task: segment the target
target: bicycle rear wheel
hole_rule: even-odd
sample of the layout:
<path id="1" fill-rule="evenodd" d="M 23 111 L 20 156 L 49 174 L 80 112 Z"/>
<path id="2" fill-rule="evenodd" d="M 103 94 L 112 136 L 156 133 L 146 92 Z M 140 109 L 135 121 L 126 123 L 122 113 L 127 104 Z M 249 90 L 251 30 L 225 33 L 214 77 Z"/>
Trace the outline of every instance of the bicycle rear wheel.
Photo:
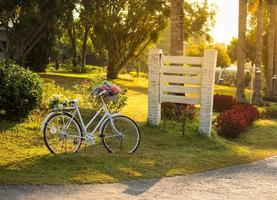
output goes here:
<path id="1" fill-rule="evenodd" d="M 57 113 L 50 117 L 46 124 L 44 128 L 44 141 L 46 146 L 50 152 L 55 154 L 66 153 L 76 153 L 79 149 L 81 145 L 82 139 L 82 131 L 79 122 L 71 115 L 67 113 Z"/>
<path id="2" fill-rule="evenodd" d="M 140 143 L 141 136 L 140 135 L 140 131 L 136 123 L 131 119 L 125 116 L 114 116 L 111 122 L 111 120 L 107 120 L 103 126 L 103 128 L 101 132 L 102 140 L 103 143 L 106 149 L 111 153 L 127 153 L 131 154 L 135 152 L 137 149 Z"/>

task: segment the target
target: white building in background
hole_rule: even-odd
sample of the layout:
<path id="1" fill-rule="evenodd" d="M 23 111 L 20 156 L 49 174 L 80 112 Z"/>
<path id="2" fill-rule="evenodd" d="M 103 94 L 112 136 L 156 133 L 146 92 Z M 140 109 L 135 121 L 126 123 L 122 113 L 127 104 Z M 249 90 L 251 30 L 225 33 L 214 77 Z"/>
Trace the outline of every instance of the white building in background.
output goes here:
<path id="1" fill-rule="evenodd" d="M 6 29 L 4 27 L 0 27 L 0 59 L 3 58 L 5 58 L 7 53 L 7 47 L 8 45 L 7 40 L 7 36 Z"/>

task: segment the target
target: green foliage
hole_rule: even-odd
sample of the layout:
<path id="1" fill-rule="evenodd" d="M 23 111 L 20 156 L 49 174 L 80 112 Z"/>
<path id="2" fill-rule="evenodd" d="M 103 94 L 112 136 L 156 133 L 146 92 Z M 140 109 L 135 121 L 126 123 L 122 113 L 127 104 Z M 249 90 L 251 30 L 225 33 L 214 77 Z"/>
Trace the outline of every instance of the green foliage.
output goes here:
<path id="1" fill-rule="evenodd" d="M 91 40 L 95 50 L 98 54 L 105 62 L 108 67 L 108 73 L 107 77 L 110 79 L 116 78 L 119 72 L 130 59 L 138 55 L 150 44 L 157 41 L 159 32 L 165 28 L 169 15 L 169 8 L 167 0 L 116 0 L 112 1 L 108 0 L 96 0 L 90 2 L 86 7 L 86 9 L 89 14 L 92 24 L 93 34 L 91 34 Z"/>
<path id="2" fill-rule="evenodd" d="M 23 1 L 16 1 L 4 0 L 0 2 L 1 9 L 0 12 L 0 24 L 5 27 L 8 35 L 9 51 L 9 57 L 18 63 L 22 65 L 38 71 L 42 71 L 46 65 L 53 46 L 53 39 L 54 35 L 53 29 L 58 26 L 58 23 L 65 13 L 72 10 L 74 6 L 74 1 L 54 0 L 49 0 L 41 1 L 37 0 Z"/>
<path id="3" fill-rule="evenodd" d="M 207 1 L 194 1 L 192 2 L 184 1 L 184 14 L 185 12 L 184 19 L 184 39 L 188 44 L 186 49 L 186 53 L 193 55 L 202 55 L 197 51 L 201 48 L 197 48 L 198 44 L 204 44 L 211 39 L 210 38 L 209 31 L 213 26 L 215 19 L 215 14 L 216 8 L 212 5 L 208 5 Z M 162 49 L 165 54 L 170 54 L 170 23 L 165 30 L 161 32 L 158 44 L 157 45 L 158 48 Z M 200 42 L 196 41 L 191 41 L 196 39 L 199 40 L 204 40 Z"/>
<path id="4" fill-rule="evenodd" d="M 0 119 L 3 119 L 11 121 L 17 121 L 23 119 L 33 110 L 38 107 L 41 101 L 42 97 L 42 91 L 41 80 L 38 75 L 15 64 L 9 60 L 0 60 L 0 109 L 2 114 L 0 114 Z"/>
<path id="5" fill-rule="evenodd" d="M 262 119 L 263 118 L 272 119 L 277 119 L 277 105 L 276 103 L 260 102 L 255 106 L 259 106 L 259 110 L 261 114 Z"/>
<path id="6" fill-rule="evenodd" d="M 204 49 L 206 49 L 210 48 L 215 49 L 218 51 L 217 60 L 217 67 L 221 67 L 223 68 L 228 67 L 231 63 L 230 57 L 229 56 L 227 52 L 227 49 L 223 46 L 218 44 L 214 45 L 210 45 L 205 43 L 207 41 L 203 40 L 200 40 L 200 38 L 197 42 L 197 43 L 193 40 L 189 40 L 188 44 L 187 42 L 186 55 L 193 56 L 203 56 Z"/>
<path id="7" fill-rule="evenodd" d="M 219 45 L 215 45 L 214 47 L 218 52 L 217 61 L 217 65 L 215 66 L 224 68 L 230 66 L 231 62 L 231 60 L 227 52 L 227 49 L 224 47 Z"/>
<path id="8" fill-rule="evenodd" d="M 210 4 L 209 4 L 207 0 L 199 2 L 199 1 L 190 2 L 188 1 L 184 1 L 184 31 L 184 40 L 186 40 L 190 37 L 196 37 L 203 36 L 208 40 L 210 40 L 210 35 L 208 34 L 210 31 L 214 24 L 216 13 L 216 9 L 214 5 Z"/>
<path id="9" fill-rule="evenodd" d="M 55 95 L 62 95 L 64 99 L 69 98 L 75 95 L 75 93 L 69 91 L 64 89 L 64 87 L 62 87 L 54 83 L 56 82 L 51 79 L 44 79 L 43 89 L 41 105 L 40 103 L 39 108 L 42 111 L 47 111 L 45 110 L 51 109 L 53 108 L 51 104 L 48 103 L 52 100 Z"/>
<path id="10" fill-rule="evenodd" d="M 43 37 L 41 39 L 34 47 L 31 51 L 26 57 L 24 64 L 26 66 L 33 71 L 40 72 L 44 72 L 49 62 L 49 57 L 56 53 L 54 46 L 55 46 L 55 40 L 56 34 L 54 29 L 53 29 L 45 32 Z"/>
<path id="11" fill-rule="evenodd" d="M 245 60 L 246 62 L 250 62 L 254 64 L 255 60 L 255 55 L 256 49 L 255 44 L 256 42 L 255 31 L 250 31 L 246 36 L 246 43 Z M 237 49 L 238 39 L 233 37 L 230 43 L 227 47 L 227 51 L 232 62 L 238 61 L 237 60 Z"/>

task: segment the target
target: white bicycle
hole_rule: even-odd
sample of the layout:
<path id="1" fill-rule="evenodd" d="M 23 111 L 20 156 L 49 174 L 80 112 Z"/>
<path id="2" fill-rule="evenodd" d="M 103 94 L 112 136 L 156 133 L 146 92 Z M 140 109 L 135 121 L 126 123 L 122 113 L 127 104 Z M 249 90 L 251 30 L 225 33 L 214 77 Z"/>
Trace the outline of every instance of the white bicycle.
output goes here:
<path id="1" fill-rule="evenodd" d="M 136 123 L 131 119 L 129 117 L 118 114 L 111 114 L 104 99 L 107 95 L 112 96 L 111 91 L 104 89 L 97 94 L 102 103 L 102 106 L 87 124 L 85 125 L 80 111 L 78 105 L 78 101 L 77 99 L 69 101 L 69 106 L 61 109 L 54 109 L 44 120 L 42 124 L 42 129 L 44 136 L 44 141 L 46 146 L 50 152 L 55 154 L 62 153 L 75 153 L 80 149 L 82 141 L 84 141 L 88 144 L 95 144 L 95 134 L 98 129 L 99 131 L 99 135 L 105 148 L 111 153 L 127 153 L 131 154 L 136 151 L 140 143 L 140 130 Z M 88 132 L 88 128 L 96 119 L 103 110 L 104 114 L 91 132 Z"/>

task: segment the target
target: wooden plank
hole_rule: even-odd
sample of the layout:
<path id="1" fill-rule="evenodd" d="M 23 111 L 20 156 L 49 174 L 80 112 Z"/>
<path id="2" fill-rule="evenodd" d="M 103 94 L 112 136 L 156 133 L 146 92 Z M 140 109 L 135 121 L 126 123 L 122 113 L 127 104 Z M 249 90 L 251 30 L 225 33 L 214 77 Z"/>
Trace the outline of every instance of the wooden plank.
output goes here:
<path id="1" fill-rule="evenodd" d="M 169 102 L 174 103 L 191 104 L 200 104 L 200 98 L 198 97 L 187 97 L 174 95 L 162 94 L 161 95 L 161 102 Z"/>
<path id="2" fill-rule="evenodd" d="M 196 57 L 180 56 L 162 56 L 163 63 L 167 63 L 180 64 L 185 64 L 198 65 L 202 65 L 203 58 L 201 57 Z"/>
<path id="3" fill-rule="evenodd" d="M 163 73 L 160 78 L 160 80 L 161 82 L 174 83 L 192 84 L 200 84 L 200 76 L 187 77 L 185 76 L 168 75 L 163 75 Z"/>
<path id="4" fill-rule="evenodd" d="M 166 92 L 180 93 L 193 94 L 200 94 L 200 87 L 193 87 L 183 86 L 171 85 L 167 85 L 161 84 L 161 93 Z"/>
<path id="5" fill-rule="evenodd" d="M 161 71 L 163 73 L 168 73 L 185 74 L 200 74 L 201 72 L 201 67 L 190 67 L 174 66 L 162 66 Z"/>

